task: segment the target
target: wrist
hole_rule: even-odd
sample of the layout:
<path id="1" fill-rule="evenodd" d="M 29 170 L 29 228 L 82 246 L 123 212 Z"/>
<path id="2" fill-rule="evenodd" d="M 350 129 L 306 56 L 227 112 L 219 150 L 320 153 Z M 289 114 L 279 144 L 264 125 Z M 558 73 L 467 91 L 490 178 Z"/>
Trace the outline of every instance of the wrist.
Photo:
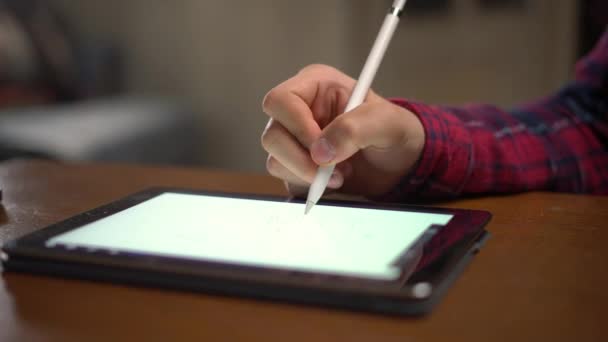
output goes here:
<path id="1" fill-rule="evenodd" d="M 448 131 L 444 121 L 439 114 L 433 111 L 433 107 L 408 101 L 403 99 L 390 99 L 391 102 L 405 109 L 416 118 L 416 123 L 420 132 L 412 143 L 418 145 L 413 148 L 419 151 L 411 167 L 407 172 L 403 174 L 398 184 L 392 188 L 390 192 L 378 199 L 388 201 L 393 201 L 402 200 L 413 194 L 424 195 L 425 191 L 437 170 L 447 165 L 446 153 L 445 152 L 449 140 Z"/>

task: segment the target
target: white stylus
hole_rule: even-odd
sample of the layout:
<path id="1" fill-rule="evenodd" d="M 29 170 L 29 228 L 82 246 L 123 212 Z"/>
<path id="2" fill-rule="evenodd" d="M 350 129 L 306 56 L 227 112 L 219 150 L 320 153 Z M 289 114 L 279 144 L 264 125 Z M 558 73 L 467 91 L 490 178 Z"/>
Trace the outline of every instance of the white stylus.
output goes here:
<path id="1" fill-rule="evenodd" d="M 362 103 L 366 96 L 395 30 L 397 26 L 404 7 L 407 0 L 395 0 L 391 8 L 384 21 L 360 75 L 345 109 L 345 112 L 349 112 Z M 336 164 L 331 165 L 323 166 L 318 168 L 315 178 L 309 190 L 305 210 L 306 215 L 323 195 Z"/>

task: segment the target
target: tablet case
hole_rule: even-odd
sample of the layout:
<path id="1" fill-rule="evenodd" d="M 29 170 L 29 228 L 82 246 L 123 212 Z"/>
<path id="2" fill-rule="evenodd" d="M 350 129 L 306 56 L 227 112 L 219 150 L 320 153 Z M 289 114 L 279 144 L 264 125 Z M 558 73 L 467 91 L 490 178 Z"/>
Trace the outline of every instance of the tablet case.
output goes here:
<path id="1" fill-rule="evenodd" d="M 178 274 L 169 274 L 162 272 L 136 270 L 98 265 L 94 267 L 88 264 L 80 264 L 25 257 L 9 257 L 6 253 L 2 253 L 2 262 L 6 271 L 26 272 L 44 275 L 144 286 L 149 286 L 224 295 L 235 295 L 253 298 L 307 304 L 344 309 L 373 312 L 394 315 L 419 315 L 428 314 L 479 251 L 489 236 L 488 232 L 483 230 L 474 243 L 464 251 L 456 263 L 450 266 L 450 270 L 434 288 L 431 296 L 421 299 L 404 301 L 358 293 L 346 293 L 301 287 L 291 287 L 251 282 Z"/>

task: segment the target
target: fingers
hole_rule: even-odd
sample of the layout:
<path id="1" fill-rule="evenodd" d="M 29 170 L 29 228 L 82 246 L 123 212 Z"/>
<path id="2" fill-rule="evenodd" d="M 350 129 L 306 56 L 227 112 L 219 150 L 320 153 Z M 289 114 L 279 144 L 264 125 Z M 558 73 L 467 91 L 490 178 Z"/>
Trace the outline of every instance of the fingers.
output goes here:
<path id="1" fill-rule="evenodd" d="M 286 181 L 290 192 L 307 188 L 313 181 L 319 165 L 336 164 L 336 170 L 328 185 L 332 188 L 339 188 L 345 183 L 344 189 L 351 188 L 364 193 L 379 183 L 393 184 L 395 177 L 400 177 L 418 157 L 424 145 L 424 129 L 415 114 L 384 99 L 372 91 L 368 93 L 364 103 L 348 113 L 341 114 L 356 81 L 329 66 L 312 66 L 304 69 L 295 76 L 272 89 L 264 98 L 263 109 L 272 118 L 262 136 L 262 144 L 268 153 L 267 168 L 270 174 Z M 361 151 L 355 158 L 348 158 Z M 373 181 L 362 181 L 366 177 Z M 377 175 L 379 180 L 369 176 Z"/>
<path id="2" fill-rule="evenodd" d="M 297 195 L 301 195 L 307 192 L 310 185 L 310 183 L 301 179 L 283 165 L 275 158 L 269 155 L 266 165 L 268 171 L 271 175 L 284 181 L 290 193 Z M 344 172 L 338 168 L 333 173 L 328 183 L 328 187 L 332 189 L 338 189 L 344 184 Z"/>
<path id="3" fill-rule="evenodd" d="M 303 187 L 308 187 L 313 181 L 317 171 L 318 165 L 313 162 L 308 151 L 303 148 L 287 131 L 282 125 L 271 119 L 262 135 L 262 145 L 269 154 L 266 164 L 266 168 L 270 174 L 291 184 Z M 333 188 L 339 188 L 345 179 L 339 169 L 333 173 L 328 185 Z"/>
<path id="4" fill-rule="evenodd" d="M 310 184 L 314 178 L 317 166 L 312 160 L 308 152 L 287 130 L 287 129 L 273 119 L 271 119 L 262 135 L 262 145 L 272 158 L 268 158 L 267 165 L 268 171 L 275 176 L 295 183 L 306 183 Z"/>
<path id="5" fill-rule="evenodd" d="M 296 139 L 302 145 L 307 148 L 317 139 L 321 131 L 321 123 L 329 122 L 333 116 L 337 115 L 338 108 L 342 108 L 346 105 L 346 101 L 355 81 L 346 75 L 331 67 L 320 65 L 312 65 L 301 70 L 298 74 L 277 86 L 267 93 L 263 101 L 263 111 L 284 126 Z"/>
<path id="6" fill-rule="evenodd" d="M 321 130 L 318 124 L 314 119 L 313 113 L 308 105 L 302 98 L 290 90 L 289 80 L 270 91 L 265 97 L 263 101 L 263 110 L 273 119 L 277 121 L 290 132 L 295 138 L 297 142 L 306 147 L 309 147 L 313 141 L 317 138 Z"/>
<path id="7" fill-rule="evenodd" d="M 387 149 L 407 143 L 408 124 L 409 120 L 408 113 L 401 108 L 387 101 L 383 100 L 370 103 L 365 103 L 352 111 L 339 116 L 324 129 L 319 139 L 312 144 L 310 150 L 312 159 L 320 165 L 338 163 L 347 159 L 360 150 L 372 148 L 377 149 Z"/>
<path id="8" fill-rule="evenodd" d="M 271 175 L 284 181 L 288 185 L 306 189 L 309 187 L 309 183 L 303 180 L 292 172 L 271 155 L 269 155 L 266 162 L 266 167 L 270 175 Z"/>
<path id="9" fill-rule="evenodd" d="M 307 190 L 310 185 L 310 182 L 307 182 L 301 179 L 292 172 L 278 161 L 277 159 L 272 156 L 268 156 L 266 165 L 268 171 L 271 175 L 284 181 L 289 185 L 300 188 L 304 188 Z M 340 168 L 336 168 L 330 179 L 327 186 L 333 189 L 338 189 L 343 185 L 344 181 L 344 171 Z"/>
<path id="10" fill-rule="evenodd" d="M 318 166 L 311 158 L 308 150 L 313 142 L 318 139 L 322 127 L 341 111 L 346 104 L 350 91 L 354 85 L 355 81 L 344 74 L 331 67 L 319 65 L 314 65 L 305 68 L 293 77 L 274 88 L 266 95 L 263 101 L 263 109 L 271 118 L 262 136 L 262 145 L 269 154 L 266 166 L 270 174 L 286 181 L 292 188 L 301 187 L 308 187 L 315 177 Z M 335 188 L 340 187 L 344 180 L 338 168 L 328 186 Z"/>

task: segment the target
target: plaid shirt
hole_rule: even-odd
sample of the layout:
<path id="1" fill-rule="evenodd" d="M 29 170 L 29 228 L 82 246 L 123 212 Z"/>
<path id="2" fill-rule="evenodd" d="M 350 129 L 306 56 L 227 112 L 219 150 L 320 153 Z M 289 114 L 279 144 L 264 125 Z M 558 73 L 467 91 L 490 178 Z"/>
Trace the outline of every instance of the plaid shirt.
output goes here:
<path id="1" fill-rule="evenodd" d="M 552 96 L 507 112 L 491 105 L 471 105 L 460 107 L 450 107 L 430 105 L 399 99 L 393 101 L 418 115 L 425 129 L 426 140 L 422 155 L 415 168 L 388 197 L 392 199 L 402 199 L 412 192 L 423 198 L 448 198 L 457 196 L 487 193 L 509 193 L 535 190 L 599 194 L 608 194 L 608 31 L 606 31 L 592 52 L 577 63 L 574 81 Z"/>

